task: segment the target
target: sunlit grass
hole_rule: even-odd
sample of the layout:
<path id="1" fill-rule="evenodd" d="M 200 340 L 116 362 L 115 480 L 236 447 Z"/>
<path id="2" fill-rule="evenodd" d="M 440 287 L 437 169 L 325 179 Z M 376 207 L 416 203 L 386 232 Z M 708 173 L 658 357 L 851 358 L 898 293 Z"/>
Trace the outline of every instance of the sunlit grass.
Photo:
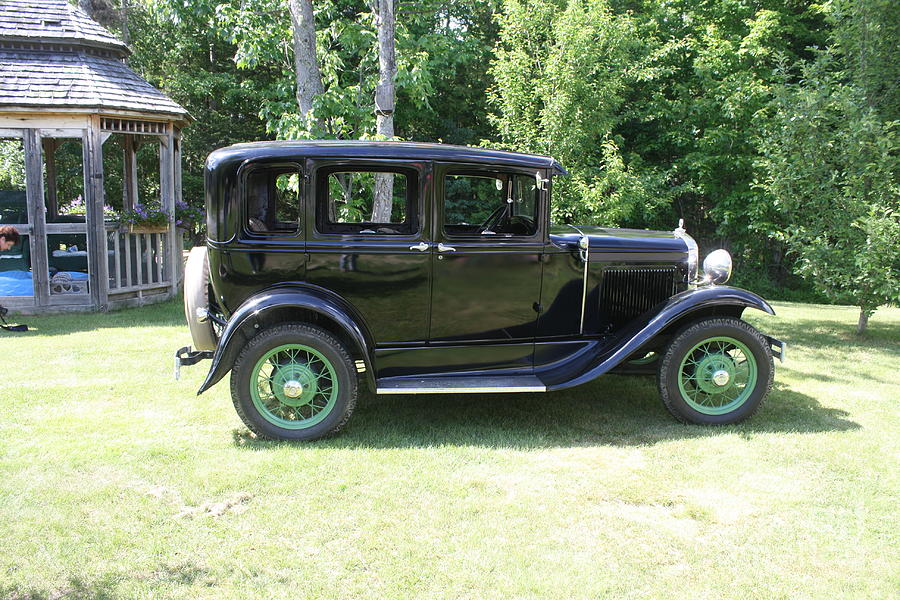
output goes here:
<path id="1" fill-rule="evenodd" d="M 22 318 L 34 332 L 0 335 L 3 398 L 0 402 L 0 598 L 240 598 L 253 597 L 368 598 L 823 597 L 896 597 L 900 594 L 898 520 L 900 309 L 880 309 L 862 340 L 853 334 L 857 313 L 853 308 L 778 303 L 778 317 L 747 313 L 757 327 L 789 342 L 789 364 L 777 369 L 775 387 L 767 405 L 747 424 L 723 428 L 684 427 L 670 418 L 658 400 L 654 379 L 609 376 L 583 387 L 555 394 L 364 397 L 344 434 L 334 439 L 308 445 L 262 442 L 251 437 L 232 409 L 226 382 L 196 398 L 206 365 L 184 369 L 182 382 L 172 380 L 172 351 L 189 342 L 177 303 L 108 314 Z"/>

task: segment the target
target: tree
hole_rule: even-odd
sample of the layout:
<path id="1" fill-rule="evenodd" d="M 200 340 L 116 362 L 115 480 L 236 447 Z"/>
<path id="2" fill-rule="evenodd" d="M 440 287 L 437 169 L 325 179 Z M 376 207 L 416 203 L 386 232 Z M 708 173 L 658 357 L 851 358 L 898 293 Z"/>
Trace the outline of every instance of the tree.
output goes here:
<path id="1" fill-rule="evenodd" d="M 314 106 L 314 100 L 324 92 L 321 75 L 317 59 L 314 14 L 311 0 L 289 0 L 292 26 L 296 89 L 296 97 L 301 118 L 309 118 Z M 320 118 L 315 121 L 319 130 L 323 128 L 324 124 Z"/>
<path id="2" fill-rule="evenodd" d="M 379 77 L 375 92 L 376 133 L 379 138 L 390 139 L 394 138 L 394 126 L 393 115 L 395 107 L 394 79 L 396 75 L 395 46 L 395 28 L 393 0 L 376 0 L 375 17 L 378 43 Z M 393 174 L 377 173 L 375 180 L 374 200 L 371 221 L 375 223 L 390 223 L 393 195 Z"/>
<path id="3" fill-rule="evenodd" d="M 787 267 L 771 195 L 753 184 L 759 177 L 760 132 L 772 114 L 765 111 L 778 80 L 776 70 L 783 61 L 790 64 L 813 57 L 811 48 L 828 40 L 821 4 L 806 0 L 786 3 L 781 0 L 732 1 L 659 0 L 506 0 L 500 22 L 500 38 L 491 72 L 497 81 L 491 97 L 497 112 L 495 123 L 504 144 L 516 149 L 555 154 L 570 169 L 570 178 L 560 178 L 554 189 L 563 197 L 554 209 L 554 218 L 633 227 L 672 228 L 680 216 L 703 245 L 713 242 L 729 247 L 735 254 L 739 273 L 758 272 L 784 281 Z"/>
<path id="4" fill-rule="evenodd" d="M 219 18 L 220 6 L 218 0 L 193 0 L 186 2 L 171 0 L 129 0 L 127 8 L 133 53 L 128 64 L 146 79 L 187 109 L 196 120 L 182 130 L 183 198 L 195 208 L 202 209 L 204 204 L 203 171 L 206 158 L 212 150 L 237 142 L 267 139 L 265 123 L 259 116 L 259 108 L 263 101 L 264 92 L 278 78 L 274 70 L 261 64 L 252 72 L 238 68 L 233 59 L 238 48 Z M 148 156 L 147 173 L 153 173 L 152 156 Z M 116 168 L 109 173 L 120 172 L 121 166 Z"/>
<path id="5" fill-rule="evenodd" d="M 900 302 L 900 233 L 900 122 L 881 120 L 875 108 L 868 105 L 865 91 L 849 82 L 849 76 L 841 67 L 842 57 L 830 50 L 803 69 L 800 83 L 786 83 L 779 88 L 773 102 L 776 115 L 767 133 L 762 164 L 768 174 L 762 185 L 773 197 L 786 222 L 785 233 L 790 250 L 797 258 L 797 271 L 835 300 L 852 302 L 861 309 L 856 333 L 864 333 L 870 317 L 879 305 Z"/>
<path id="6" fill-rule="evenodd" d="M 501 39 L 491 71 L 496 83 L 491 92 L 491 99 L 498 112 L 493 119 L 504 145 L 515 150 L 551 154 L 566 165 L 572 175 L 554 183 L 554 218 L 566 221 L 596 219 L 608 224 L 635 223 L 672 199 L 664 187 L 664 174 L 643 163 L 638 155 L 625 156 L 620 149 L 624 138 L 616 132 L 626 108 L 625 98 L 631 85 L 647 75 L 640 58 L 647 52 L 639 38 L 634 18 L 626 14 L 615 15 L 605 1 L 571 2 L 566 5 L 558 1 L 546 0 L 539 2 L 507 1 L 501 21 Z"/>

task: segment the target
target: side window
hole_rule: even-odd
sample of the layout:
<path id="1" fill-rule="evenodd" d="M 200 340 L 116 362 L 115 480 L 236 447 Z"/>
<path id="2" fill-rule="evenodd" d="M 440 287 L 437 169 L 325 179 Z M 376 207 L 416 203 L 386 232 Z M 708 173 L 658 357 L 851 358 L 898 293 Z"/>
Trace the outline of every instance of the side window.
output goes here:
<path id="1" fill-rule="evenodd" d="M 448 235 L 508 235 L 531 236 L 537 232 L 538 190 L 534 176 L 509 173 L 479 173 L 451 172 L 444 177 L 444 232 Z"/>
<path id="2" fill-rule="evenodd" d="M 276 168 L 257 168 L 247 174 L 244 186 L 244 198 L 246 214 L 245 230 L 253 235 L 268 236 L 276 235 L 280 236 L 297 234 L 300 229 L 300 221 L 301 209 L 299 189 L 299 174 L 296 168 L 288 167 L 278 167 Z"/>
<path id="3" fill-rule="evenodd" d="M 317 227 L 321 233 L 355 234 L 411 234 L 417 231 L 415 193 L 416 188 L 414 175 L 405 172 L 329 170 L 321 170 L 317 176 L 317 187 L 319 199 L 317 206 Z"/>

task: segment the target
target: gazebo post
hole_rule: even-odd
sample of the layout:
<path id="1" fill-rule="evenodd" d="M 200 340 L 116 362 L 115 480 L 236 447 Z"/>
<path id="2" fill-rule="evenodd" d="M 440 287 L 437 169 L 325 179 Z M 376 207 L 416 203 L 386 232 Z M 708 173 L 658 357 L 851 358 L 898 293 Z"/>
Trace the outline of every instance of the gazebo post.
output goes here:
<path id="1" fill-rule="evenodd" d="M 99 115 L 91 115 L 89 119 L 90 127 L 83 132 L 83 156 L 86 217 L 90 287 L 92 301 L 97 310 L 106 311 L 108 307 L 108 265 L 106 235 L 103 214 L 104 199 L 101 121 Z"/>
<path id="2" fill-rule="evenodd" d="M 47 198 L 47 213 L 51 219 L 56 219 L 59 213 L 57 196 L 58 188 L 57 173 L 55 161 L 55 155 L 56 151 L 59 146 L 59 141 L 54 138 L 43 138 L 42 142 L 44 155 L 44 159 L 46 164 L 46 176 L 47 186 L 46 190 Z"/>
<path id="3" fill-rule="evenodd" d="M 44 205 L 44 192 L 42 166 L 42 146 L 40 140 L 39 130 L 33 128 L 23 129 L 23 144 L 25 153 L 26 187 L 27 208 L 29 221 L 31 228 L 30 236 L 31 268 L 35 293 L 35 298 L 37 306 L 46 306 L 50 304 L 49 289 L 49 277 L 48 254 Z"/>
<path id="4" fill-rule="evenodd" d="M 123 181 L 123 210 L 133 210 L 134 206 L 138 201 L 137 178 L 137 168 L 136 151 L 140 144 L 139 140 L 134 135 L 128 134 L 124 134 L 124 148 L 123 152 L 124 156 Z"/>
<path id="5" fill-rule="evenodd" d="M 174 128 L 174 198 L 176 203 L 183 202 L 182 183 L 182 138 L 180 129 Z M 177 250 L 176 265 L 177 269 L 174 273 L 176 282 L 176 292 L 178 288 L 177 281 L 182 279 L 184 263 L 182 259 L 183 240 L 180 235 L 177 236 Z"/>
<path id="6" fill-rule="evenodd" d="M 170 278 L 170 290 L 173 296 L 178 292 L 178 266 L 181 259 L 181 245 L 177 237 L 177 230 L 174 217 L 175 205 L 175 172 L 174 161 L 174 125 L 170 121 L 166 126 L 166 136 L 160 136 L 160 188 L 162 208 L 169 214 L 169 247 L 167 251 L 169 259 L 166 269 Z"/>

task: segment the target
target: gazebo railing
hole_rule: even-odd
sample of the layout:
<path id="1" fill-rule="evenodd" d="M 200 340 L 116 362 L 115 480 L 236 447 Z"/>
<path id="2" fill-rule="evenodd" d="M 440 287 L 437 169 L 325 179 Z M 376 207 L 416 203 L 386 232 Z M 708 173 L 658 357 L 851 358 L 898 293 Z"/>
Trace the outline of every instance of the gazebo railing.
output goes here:
<path id="1" fill-rule="evenodd" d="M 124 231 L 115 226 L 107 226 L 107 246 L 110 296 L 118 294 L 135 293 L 140 296 L 143 292 L 168 287 L 172 282 L 169 235 L 168 231 L 156 232 Z"/>

